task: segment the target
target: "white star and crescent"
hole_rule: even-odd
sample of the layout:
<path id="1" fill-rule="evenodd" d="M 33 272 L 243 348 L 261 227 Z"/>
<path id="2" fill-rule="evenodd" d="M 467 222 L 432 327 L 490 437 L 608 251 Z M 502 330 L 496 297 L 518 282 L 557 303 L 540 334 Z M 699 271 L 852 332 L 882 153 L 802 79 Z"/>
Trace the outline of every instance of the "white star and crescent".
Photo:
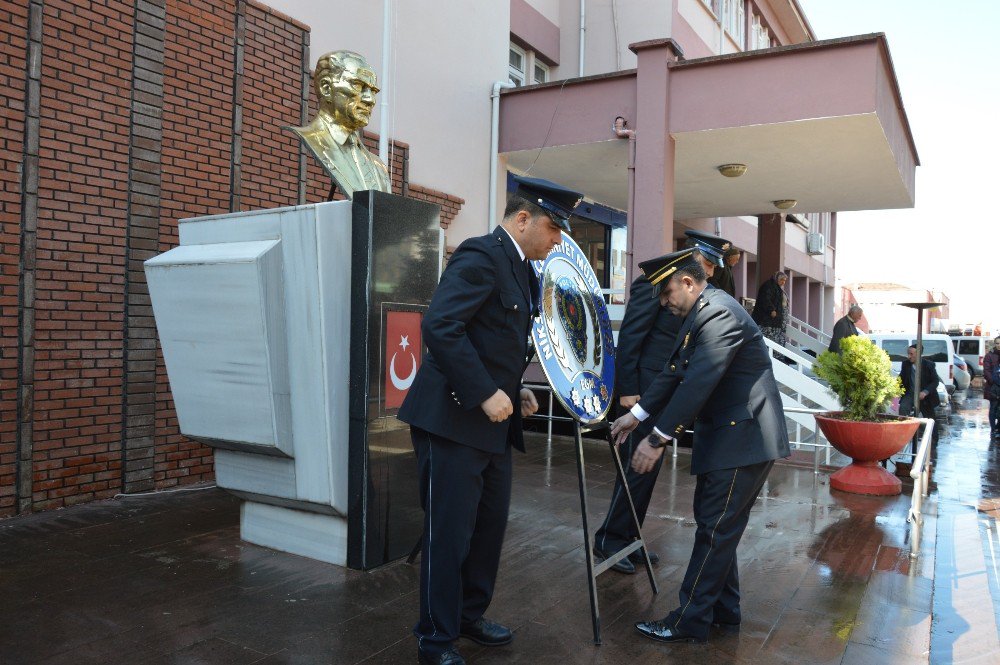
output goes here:
<path id="1" fill-rule="evenodd" d="M 401 378 L 396 374 L 395 365 L 395 359 L 398 352 L 395 352 L 390 361 L 389 373 L 392 384 L 397 390 L 403 391 L 407 390 L 412 384 L 417 372 L 417 364 L 416 359 L 413 353 L 408 353 L 411 357 L 411 371 L 407 377 Z M 408 335 L 400 335 L 400 340 L 399 345 L 405 353 L 407 347 L 411 345 L 408 339 Z"/>

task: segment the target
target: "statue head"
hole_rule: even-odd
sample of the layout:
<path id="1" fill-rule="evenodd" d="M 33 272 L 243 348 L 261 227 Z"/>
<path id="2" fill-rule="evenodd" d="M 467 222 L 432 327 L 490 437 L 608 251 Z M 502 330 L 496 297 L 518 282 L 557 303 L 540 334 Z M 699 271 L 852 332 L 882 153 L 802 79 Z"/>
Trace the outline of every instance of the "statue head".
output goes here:
<path id="1" fill-rule="evenodd" d="M 375 73 L 362 55 L 351 51 L 341 50 L 324 54 L 318 60 L 313 76 L 313 83 L 319 102 L 320 111 L 329 115 L 335 124 L 339 125 L 352 132 L 362 129 L 368 124 L 375 104 L 375 96 L 379 90 Z"/>

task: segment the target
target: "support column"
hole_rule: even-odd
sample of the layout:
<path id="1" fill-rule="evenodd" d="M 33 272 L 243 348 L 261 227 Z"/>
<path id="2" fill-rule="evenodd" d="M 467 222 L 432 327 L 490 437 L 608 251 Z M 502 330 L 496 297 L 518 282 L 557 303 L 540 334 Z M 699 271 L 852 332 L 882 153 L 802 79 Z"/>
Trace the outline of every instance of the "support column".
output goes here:
<path id="1" fill-rule="evenodd" d="M 636 276 L 639 262 L 673 250 L 674 169 L 675 155 L 674 141 L 669 137 L 669 65 L 683 55 L 675 40 L 668 38 L 635 43 L 628 46 L 637 56 L 636 112 L 635 197 L 630 209 L 628 283 Z"/>
<path id="2" fill-rule="evenodd" d="M 758 215 L 757 250 L 757 270 L 754 290 L 758 289 L 762 283 L 779 271 L 785 269 L 785 215 L 781 213 Z"/>

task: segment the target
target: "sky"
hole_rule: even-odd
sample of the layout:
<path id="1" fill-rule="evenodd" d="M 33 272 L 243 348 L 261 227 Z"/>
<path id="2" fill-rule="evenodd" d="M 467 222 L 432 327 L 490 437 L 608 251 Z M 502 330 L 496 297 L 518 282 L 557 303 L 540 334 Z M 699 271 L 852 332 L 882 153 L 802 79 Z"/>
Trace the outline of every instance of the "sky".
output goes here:
<path id="1" fill-rule="evenodd" d="M 912 209 L 838 213 L 837 268 L 838 282 L 893 282 L 914 288 L 943 291 L 950 299 L 951 322 L 984 323 L 996 335 L 1000 331 L 1000 207 L 992 200 L 1000 188 L 1000 75 L 996 36 L 1000 23 L 1000 1 L 988 0 L 798 0 L 819 40 L 875 32 L 885 33 L 921 165 L 916 168 L 916 205 Z"/>

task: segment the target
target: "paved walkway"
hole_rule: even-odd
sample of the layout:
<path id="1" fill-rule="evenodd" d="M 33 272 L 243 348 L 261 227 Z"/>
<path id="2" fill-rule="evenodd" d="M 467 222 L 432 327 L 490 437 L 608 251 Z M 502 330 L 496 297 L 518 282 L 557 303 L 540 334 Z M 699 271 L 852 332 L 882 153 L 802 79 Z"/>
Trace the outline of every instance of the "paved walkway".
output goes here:
<path id="1" fill-rule="evenodd" d="M 655 572 L 662 591 L 654 598 L 643 575 L 604 574 L 598 582 L 604 645 L 593 646 L 585 575 L 575 463 L 571 441 L 531 437 L 529 454 L 516 456 L 514 500 L 491 617 L 515 628 L 514 644 L 492 650 L 462 641 L 458 646 L 471 663 L 605 664 L 642 663 L 1000 663 L 997 624 L 1000 593 L 997 451 L 990 443 L 980 399 L 965 401 L 941 442 L 935 470 L 936 490 L 927 504 L 920 557 L 910 559 L 909 497 L 862 497 L 829 490 L 827 470 L 815 477 L 810 466 L 776 465 L 739 550 L 745 619 L 740 633 L 713 633 L 708 644 L 665 646 L 640 638 L 632 626 L 636 620 L 661 617 L 673 606 L 693 539 L 692 485 L 685 453 L 664 467 L 647 521 L 646 534 L 662 560 Z M 237 501 L 222 490 L 210 489 L 104 502 L 0 521 L 0 664 L 42 663 L 286 663 L 415 663 L 415 642 L 410 633 L 417 609 L 417 569 L 400 562 L 369 573 L 347 570 L 240 542 Z M 594 527 L 603 516 L 613 477 L 606 447 L 589 443 L 586 451 Z"/>

